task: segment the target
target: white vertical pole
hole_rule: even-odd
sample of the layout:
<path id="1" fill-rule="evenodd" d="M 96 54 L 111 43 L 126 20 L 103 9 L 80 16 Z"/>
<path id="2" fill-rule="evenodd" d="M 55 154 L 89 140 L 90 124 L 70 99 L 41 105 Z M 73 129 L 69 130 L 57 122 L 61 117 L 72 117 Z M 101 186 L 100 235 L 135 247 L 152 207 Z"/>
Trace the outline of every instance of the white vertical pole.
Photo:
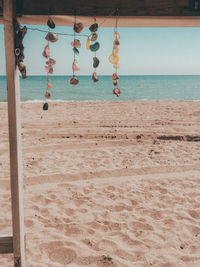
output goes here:
<path id="1" fill-rule="evenodd" d="M 5 0 L 4 3 L 4 30 L 5 46 L 6 64 L 7 86 L 8 111 L 9 133 L 10 157 L 10 172 L 11 190 L 12 212 L 13 243 L 14 259 L 14 267 L 25 267 L 25 256 L 24 233 L 24 227 L 23 204 L 23 190 L 22 163 L 21 130 L 20 107 L 20 95 L 19 76 L 19 72 L 15 65 L 14 45 L 14 34 L 13 19 L 15 16 L 15 0 Z"/>

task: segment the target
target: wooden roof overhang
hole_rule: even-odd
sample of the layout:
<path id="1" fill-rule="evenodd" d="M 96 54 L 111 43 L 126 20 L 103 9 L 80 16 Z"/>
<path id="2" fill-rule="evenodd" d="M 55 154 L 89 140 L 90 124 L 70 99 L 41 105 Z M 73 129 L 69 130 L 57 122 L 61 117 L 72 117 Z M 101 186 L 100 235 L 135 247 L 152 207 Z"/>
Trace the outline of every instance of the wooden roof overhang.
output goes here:
<path id="1" fill-rule="evenodd" d="M 200 0 L 115 0 L 111 1 L 105 0 L 78 0 L 74 1 L 68 0 L 12 0 L 16 2 L 16 14 L 21 24 L 46 24 L 46 19 L 48 15 L 54 16 L 54 18 L 56 25 L 71 26 L 73 23 L 73 18 L 75 10 L 80 22 L 83 22 L 85 26 L 89 26 L 93 21 L 94 15 L 101 22 L 106 16 L 107 18 L 103 26 L 105 27 L 114 25 L 114 18 L 118 9 L 119 14 L 119 21 L 118 26 L 121 27 L 200 27 Z M 0 16 L 3 16 L 3 7 L 5 0 L 0 0 Z"/>

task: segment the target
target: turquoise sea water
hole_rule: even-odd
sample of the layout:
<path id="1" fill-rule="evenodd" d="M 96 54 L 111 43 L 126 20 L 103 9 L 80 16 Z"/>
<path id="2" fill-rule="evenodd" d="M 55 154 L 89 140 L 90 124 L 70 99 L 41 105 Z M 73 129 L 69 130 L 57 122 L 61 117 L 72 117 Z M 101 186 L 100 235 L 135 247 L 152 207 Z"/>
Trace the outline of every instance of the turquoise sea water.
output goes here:
<path id="1" fill-rule="evenodd" d="M 121 92 L 120 97 L 116 97 L 112 93 L 113 88 L 111 76 L 99 76 L 99 82 L 95 83 L 94 84 L 90 76 L 79 76 L 79 84 L 75 86 L 69 84 L 70 76 L 51 76 L 51 81 L 53 88 L 51 89 L 52 101 L 60 100 L 65 101 L 103 101 L 136 100 L 200 100 L 200 76 L 196 75 L 190 76 L 120 76 L 119 85 Z M 43 101 L 46 84 L 46 76 L 30 76 L 24 80 L 20 79 L 21 95 L 21 101 Z M 0 101 L 6 101 L 6 80 L 5 76 L 0 76 Z"/>

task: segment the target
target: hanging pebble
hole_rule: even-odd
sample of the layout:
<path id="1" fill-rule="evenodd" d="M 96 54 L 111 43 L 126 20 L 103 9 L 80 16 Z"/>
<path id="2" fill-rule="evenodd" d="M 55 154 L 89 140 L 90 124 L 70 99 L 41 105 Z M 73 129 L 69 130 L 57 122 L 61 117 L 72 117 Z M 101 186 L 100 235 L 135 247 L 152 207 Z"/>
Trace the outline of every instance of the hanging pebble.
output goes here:
<path id="1" fill-rule="evenodd" d="M 97 33 L 93 33 L 91 37 L 91 41 L 96 41 L 98 37 L 98 34 Z"/>
<path id="2" fill-rule="evenodd" d="M 95 71 L 92 76 L 93 81 L 95 82 L 99 81 L 97 75 Z"/>
<path id="3" fill-rule="evenodd" d="M 93 57 L 93 68 L 97 68 L 98 67 L 100 62 L 98 58 L 97 57 Z"/>
<path id="4" fill-rule="evenodd" d="M 56 42 L 58 39 L 58 35 L 55 34 L 51 32 L 48 32 L 45 38 L 47 41 L 52 42 Z"/>

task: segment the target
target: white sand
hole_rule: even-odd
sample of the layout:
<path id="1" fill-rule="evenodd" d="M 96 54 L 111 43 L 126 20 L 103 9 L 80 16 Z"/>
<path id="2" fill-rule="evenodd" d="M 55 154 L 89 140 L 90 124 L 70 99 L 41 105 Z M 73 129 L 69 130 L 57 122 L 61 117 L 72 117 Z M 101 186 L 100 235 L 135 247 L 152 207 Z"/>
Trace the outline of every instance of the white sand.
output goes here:
<path id="1" fill-rule="evenodd" d="M 200 267 L 200 106 L 199 102 L 151 101 L 127 101 L 129 102 L 79 103 L 51 103 L 48 111 L 42 111 L 42 104 L 22 104 L 22 129 L 24 180 L 24 202 L 27 267 L 84 266 L 163 266 Z M 9 188 L 8 133 L 6 103 L 0 103 L 1 118 L 0 128 L 0 234 L 11 235 L 10 193 Z M 12 255 L 0 255 L 0 267 L 13 266 Z"/>

